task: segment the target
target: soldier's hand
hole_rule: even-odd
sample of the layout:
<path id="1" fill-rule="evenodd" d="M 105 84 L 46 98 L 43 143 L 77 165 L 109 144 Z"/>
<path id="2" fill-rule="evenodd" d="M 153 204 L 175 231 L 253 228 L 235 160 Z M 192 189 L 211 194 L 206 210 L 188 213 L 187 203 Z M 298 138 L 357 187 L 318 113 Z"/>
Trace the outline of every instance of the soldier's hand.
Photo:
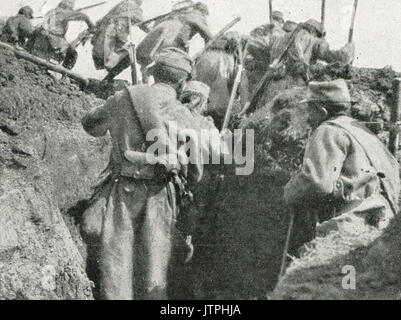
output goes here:
<path id="1" fill-rule="evenodd" d="M 349 43 L 348 43 L 342 48 L 342 52 L 343 51 L 347 54 L 348 62 L 352 62 L 355 58 L 355 52 L 356 50 L 355 43 L 353 42 Z"/>

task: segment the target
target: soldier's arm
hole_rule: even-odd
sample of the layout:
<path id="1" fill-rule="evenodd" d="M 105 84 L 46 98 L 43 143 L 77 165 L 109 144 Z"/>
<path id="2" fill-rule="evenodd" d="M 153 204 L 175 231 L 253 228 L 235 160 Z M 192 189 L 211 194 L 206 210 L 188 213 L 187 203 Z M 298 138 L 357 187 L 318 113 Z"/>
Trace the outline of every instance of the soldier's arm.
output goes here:
<path id="1" fill-rule="evenodd" d="M 315 52 L 316 58 L 324 61 L 330 63 L 337 62 L 341 62 L 347 64 L 354 60 L 355 51 L 355 47 L 353 43 L 349 43 L 339 50 L 331 50 L 328 43 L 324 40 L 319 40 L 321 41 L 316 42 L 314 50 Z"/>
<path id="2" fill-rule="evenodd" d="M 205 18 L 202 17 L 197 15 L 189 15 L 185 17 L 190 26 L 207 42 L 211 39 L 213 38 L 213 34 L 210 31 L 209 26 Z"/>
<path id="3" fill-rule="evenodd" d="M 82 21 L 86 23 L 89 29 L 94 29 L 95 26 L 94 25 L 89 17 L 89 16 L 84 13 L 75 11 L 68 11 L 65 13 L 65 17 L 66 21 L 70 22 L 73 21 Z"/>
<path id="4" fill-rule="evenodd" d="M 348 138 L 341 129 L 328 125 L 323 125 L 314 131 L 314 133 L 308 143 L 305 153 L 303 165 L 300 173 L 293 178 L 285 187 L 285 198 L 288 203 L 293 204 L 305 201 L 320 199 L 332 195 L 335 190 L 335 186 L 340 176 L 344 161 L 346 157 L 348 147 L 350 142 Z"/>
<path id="5" fill-rule="evenodd" d="M 309 64 L 304 54 L 305 48 L 305 40 L 302 32 L 299 32 L 295 37 L 293 43 L 288 50 L 288 54 L 292 61 L 301 62 L 305 64 Z"/>
<path id="6" fill-rule="evenodd" d="M 22 20 L 19 26 L 20 32 L 24 35 L 22 36 L 28 37 L 33 33 L 34 29 L 31 23 L 28 19 L 23 19 L 25 20 Z"/>
<path id="7" fill-rule="evenodd" d="M 82 120 L 82 124 L 85 131 L 89 134 L 95 137 L 100 137 L 106 135 L 106 134 L 110 127 L 110 123 L 111 113 L 114 107 L 117 102 L 117 94 L 108 99 L 104 105 L 99 107 L 95 107 L 86 114 Z"/>

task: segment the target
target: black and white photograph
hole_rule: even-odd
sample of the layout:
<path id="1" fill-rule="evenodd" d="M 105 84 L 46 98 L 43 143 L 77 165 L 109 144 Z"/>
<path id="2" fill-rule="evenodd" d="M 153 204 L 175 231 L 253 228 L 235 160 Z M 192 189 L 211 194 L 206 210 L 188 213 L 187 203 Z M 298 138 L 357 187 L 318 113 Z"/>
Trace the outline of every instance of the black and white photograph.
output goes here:
<path id="1" fill-rule="evenodd" d="M 278 300 L 401 300 L 400 132 L 401 122 L 401 0 L 0 0 L 0 300 L 68 301 L 97 300 L 156 302 L 147 308 L 160 318 L 247 318 L 247 309 L 263 300 L 264 309 Z"/>

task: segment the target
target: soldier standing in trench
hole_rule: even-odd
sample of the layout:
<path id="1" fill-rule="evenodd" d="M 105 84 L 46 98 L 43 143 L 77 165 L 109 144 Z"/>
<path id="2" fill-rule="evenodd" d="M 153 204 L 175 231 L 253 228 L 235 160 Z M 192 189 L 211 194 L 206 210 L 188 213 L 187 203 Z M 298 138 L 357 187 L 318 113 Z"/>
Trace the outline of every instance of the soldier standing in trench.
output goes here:
<path id="1" fill-rule="evenodd" d="M 285 188 L 285 199 L 292 208 L 295 215 L 294 229 L 291 248 L 292 252 L 306 242 L 310 241 L 315 237 L 314 231 L 317 222 L 322 223 L 316 231 L 323 236 L 332 230 L 360 234 L 367 232 L 372 228 L 382 229 L 386 227 L 393 216 L 398 214 L 398 199 L 400 191 L 399 168 L 398 162 L 378 138 L 363 125 L 349 116 L 351 101 L 346 81 L 340 80 L 328 82 L 310 82 L 309 87 L 309 97 L 302 103 L 307 103 L 310 110 L 310 123 L 314 130 L 307 144 L 302 167 L 300 172 L 292 178 Z M 318 212 L 317 221 L 311 212 Z"/>
<path id="2" fill-rule="evenodd" d="M 97 137 L 104 136 L 109 130 L 113 144 L 108 176 L 100 191 L 107 200 L 103 206 L 97 206 L 97 219 L 101 221 L 99 229 L 100 248 L 99 252 L 100 284 L 100 298 L 113 300 L 118 299 L 167 299 L 169 290 L 169 283 L 173 265 L 173 258 L 179 255 L 173 248 L 181 248 L 181 256 L 186 255 L 185 250 L 188 246 L 188 241 L 176 228 L 176 220 L 179 210 L 176 204 L 184 201 L 187 194 L 186 184 L 199 182 L 203 173 L 203 166 L 200 158 L 196 156 L 190 164 L 185 162 L 185 142 L 177 148 L 172 147 L 176 138 L 169 136 L 175 120 L 177 133 L 183 128 L 197 127 L 197 123 L 188 108 L 177 100 L 177 93 L 192 71 L 191 60 L 186 53 L 174 48 L 162 50 L 156 58 L 151 71 L 156 82 L 153 86 L 142 85 L 132 86 L 108 99 L 105 105 L 94 109 L 87 114 L 83 120 L 84 129 L 90 134 Z M 155 165 L 149 163 L 147 155 L 148 149 L 153 143 L 146 140 L 147 133 L 154 129 L 158 130 L 157 141 L 167 146 L 167 154 L 157 154 Z M 202 153 L 202 149 L 210 146 L 201 144 L 196 145 L 196 152 Z M 169 162 L 169 156 L 180 161 Z"/>

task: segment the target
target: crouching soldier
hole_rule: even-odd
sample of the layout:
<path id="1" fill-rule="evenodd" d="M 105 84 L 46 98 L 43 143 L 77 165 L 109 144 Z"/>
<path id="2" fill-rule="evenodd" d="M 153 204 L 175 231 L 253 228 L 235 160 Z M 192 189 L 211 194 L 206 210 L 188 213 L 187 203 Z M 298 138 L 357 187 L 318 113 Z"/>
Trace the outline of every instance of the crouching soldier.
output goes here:
<path id="1" fill-rule="evenodd" d="M 100 246 L 99 259 L 100 277 L 99 281 L 100 299 L 164 299 L 168 297 L 169 280 L 172 269 L 172 262 L 175 248 L 189 248 L 185 238 L 176 228 L 176 219 L 179 212 L 177 205 L 187 197 L 186 184 L 198 182 L 202 176 L 202 163 L 197 161 L 189 163 L 185 150 L 185 139 L 178 143 L 176 139 L 181 133 L 181 129 L 196 126 L 194 119 L 188 109 L 177 100 L 177 93 L 192 71 L 191 60 L 184 51 L 165 49 L 157 56 L 152 72 L 155 82 L 153 86 L 142 85 L 129 87 L 109 98 L 104 106 L 96 108 L 88 113 L 83 120 L 84 129 L 90 134 L 97 137 L 103 136 L 110 132 L 113 144 L 107 177 L 101 186 L 100 197 L 107 198 L 103 206 L 95 206 L 97 212 L 90 213 L 97 215 L 98 226 Z M 157 140 L 158 149 L 151 149 Z"/>
<path id="2" fill-rule="evenodd" d="M 2 32 L 1 41 L 7 42 L 21 46 L 25 46 L 27 40 L 31 35 L 34 29 L 33 28 L 31 22 L 33 18 L 33 11 L 30 6 L 26 6 L 21 8 L 16 16 L 11 17 L 7 20 Z"/>
<path id="3" fill-rule="evenodd" d="M 309 232 L 316 226 L 316 221 L 322 223 L 316 231 L 322 235 L 332 230 L 338 230 L 358 234 L 369 231 L 372 227 L 380 229 L 386 227 L 393 216 L 398 213 L 398 199 L 400 190 L 399 167 L 397 161 L 379 139 L 364 126 L 349 116 L 350 106 L 350 95 L 345 81 L 341 79 L 336 81 L 326 82 L 310 82 L 309 87 L 309 96 L 307 101 L 311 116 L 311 124 L 314 130 L 307 144 L 301 171 L 285 186 L 285 199 L 293 208 L 295 216 L 295 226 L 309 221 Z M 299 246 L 313 238 L 314 234 L 294 230 L 293 237 L 299 242 L 293 246 Z M 308 212 L 317 212 L 316 218 L 307 216 Z"/>

